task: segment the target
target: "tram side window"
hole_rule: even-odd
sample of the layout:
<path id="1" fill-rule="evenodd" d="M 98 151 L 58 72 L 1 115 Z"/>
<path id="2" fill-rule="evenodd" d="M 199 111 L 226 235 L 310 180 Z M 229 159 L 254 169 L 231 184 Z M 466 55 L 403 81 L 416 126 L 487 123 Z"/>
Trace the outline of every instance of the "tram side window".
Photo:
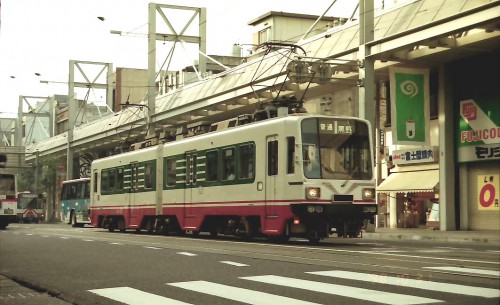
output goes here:
<path id="1" fill-rule="evenodd" d="M 108 171 L 106 170 L 102 170 L 101 173 L 101 192 L 106 192 L 108 189 Z"/>
<path id="2" fill-rule="evenodd" d="M 186 158 L 186 170 L 185 181 L 186 185 L 190 184 L 191 180 L 191 165 L 192 167 L 191 155 L 187 155 Z"/>
<path id="3" fill-rule="evenodd" d="M 268 176 L 278 175 L 278 142 L 279 141 L 275 140 L 273 141 L 269 141 L 268 144 Z"/>
<path id="4" fill-rule="evenodd" d="M 218 179 L 218 151 L 214 150 L 215 151 L 210 151 L 206 153 L 206 181 L 217 181 Z"/>
<path id="5" fill-rule="evenodd" d="M 98 173 L 96 173 L 98 172 L 94 173 L 94 177 L 93 186 L 94 193 L 97 193 L 98 177 Z"/>
<path id="6" fill-rule="evenodd" d="M 108 179 L 107 190 L 110 191 L 114 191 L 115 189 L 115 169 L 109 169 L 108 172 Z"/>
<path id="7" fill-rule="evenodd" d="M 235 149 L 233 148 L 226 148 L 222 150 L 222 162 L 223 176 L 223 180 L 234 180 L 235 178 Z"/>
<path id="8" fill-rule="evenodd" d="M 293 174 L 295 169 L 295 137 L 287 137 L 287 174 Z"/>
<path id="9" fill-rule="evenodd" d="M 153 186 L 153 168 L 152 163 L 146 163 L 144 169 L 144 188 L 149 189 L 151 189 Z"/>
<path id="10" fill-rule="evenodd" d="M 197 156 L 198 155 L 194 154 L 192 156 L 192 183 L 195 184 L 197 183 Z"/>
<path id="11" fill-rule="evenodd" d="M 124 170 L 123 168 L 119 168 L 117 169 L 116 180 L 116 190 L 123 190 L 124 178 Z"/>
<path id="12" fill-rule="evenodd" d="M 254 167 L 255 153 L 255 148 L 254 144 L 247 144 L 239 146 L 239 163 L 238 161 L 239 167 L 239 178 L 244 179 L 252 179 L 255 175 L 254 171 L 255 165 Z"/>
<path id="13" fill-rule="evenodd" d="M 176 182 L 176 162 L 175 158 L 170 158 L 166 160 L 165 164 L 166 168 L 165 173 L 166 171 L 166 186 L 175 186 Z"/>

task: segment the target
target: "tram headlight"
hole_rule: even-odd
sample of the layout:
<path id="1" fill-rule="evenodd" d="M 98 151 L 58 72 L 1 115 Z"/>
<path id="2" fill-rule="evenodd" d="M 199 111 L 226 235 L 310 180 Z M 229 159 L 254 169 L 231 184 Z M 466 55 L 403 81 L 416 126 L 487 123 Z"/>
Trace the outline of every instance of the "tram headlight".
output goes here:
<path id="1" fill-rule="evenodd" d="M 321 193 L 320 188 L 316 187 L 307 187 L 306 190 L 306 198 L 309 199 L 319 199 L 321 195 Z"/>
<path id="2" fill-rule="evenodd" d="M 375 197 L 375 189 L 373 188 L 366 188 L 364 189 L 363 190 L 363 199 L 374 199 Z"/>

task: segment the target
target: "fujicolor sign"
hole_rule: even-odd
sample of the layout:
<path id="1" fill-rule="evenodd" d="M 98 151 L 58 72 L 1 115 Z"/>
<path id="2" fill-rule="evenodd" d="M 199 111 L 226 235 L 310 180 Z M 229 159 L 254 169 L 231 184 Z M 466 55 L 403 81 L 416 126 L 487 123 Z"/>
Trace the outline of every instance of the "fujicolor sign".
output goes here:
<path id="1" fill-rule="evenodd" d="M 458 162 L 486 161 L 493 160 L 500 160 L 500 113 L 499 100 L 494 98 L 489 100 L 485 99 L 465 100 L 460 102 L 459 112 L 459 137 L 457 140 L 457 150 Z"/>

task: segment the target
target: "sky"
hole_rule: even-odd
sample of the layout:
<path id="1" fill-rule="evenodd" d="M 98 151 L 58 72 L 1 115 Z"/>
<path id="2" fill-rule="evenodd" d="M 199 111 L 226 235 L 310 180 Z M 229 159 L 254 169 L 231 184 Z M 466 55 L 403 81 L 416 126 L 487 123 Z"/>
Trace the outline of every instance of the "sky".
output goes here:
<path id="1" fill-rule="evenodd" d="M 333 0 L 255 0 L 249 1 L 235 0 L 109 0 L 1 0 L 0 28 L 0 117 L 16 117 L 18 109 L 19 96 L 37 96 L 44 97 L 56 94 L 68 94 L 68 86 L 69 60 L 112 63 L 115 69 L 121 67 L 147 69 L 147 40 L 143 34 L 147 32 L 148 2 L 194 7 L 205 7 L 207 11 L 207 53 L 211 55 L 230 55 L 233 44 L 251 45 L 253 29 L 248 22 L 270 11 L 280 11 L 305 14 L 320 15 L 330 6 Z M 356 0 L 337 0 L 326 16 L 350 17 L 357 4 Z M 197 57 L 196 50 L 187 48 L 185 53 L 191 56 L 177 52 L 173 60 L 180 69 Z M 167 17 L 174 21 L 173 27 L 179 30 L 185 23 L 186 16 L 178 11 L 166 10 Z M 170 47 L 168 43 L 157 42 L 157 66 L 161 66 Z M 110 34 L 110 30 L 114 30 L 132 33 L 124 36 Z M 197 35 L 197 22 L 190 32 Z M 40 83 L 41 79 L 50 83 Z M 94 73 L 91 66 L 89 74 Z M 104 17 L 103 21 L 97 17 Z M 98 100 L 103 97 L 94 97 Z"/>

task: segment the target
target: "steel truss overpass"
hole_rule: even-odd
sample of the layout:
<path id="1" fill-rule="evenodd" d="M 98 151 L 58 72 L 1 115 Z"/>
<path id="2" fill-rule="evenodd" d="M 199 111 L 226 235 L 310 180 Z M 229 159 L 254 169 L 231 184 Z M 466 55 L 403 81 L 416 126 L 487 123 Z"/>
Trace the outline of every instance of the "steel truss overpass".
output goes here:
<path id="1" fill-rule="evenodd" d="M 299 99 L 303 97 L 306 102 L 329 92 L 363 85 L 359 73 L 363 65 L 359 36 L 360 26 L 356 20 L 318 35 L 299 42 L 294 46 L 272 46 L 262 51 L 264 56 L 249 61 L 227 71 L 172 91 L 157 97 L 153 115 L 148 116 L 148 104 L 130 107 L 122 111 L 87 124 L 74 127 L 72 141 L 68 143 L 68 132 L 64 133 L 26 147 L 26 160 L 34 162 L 35 154 L 40 158 L 64 158 L 68 148 L 73 150 L 75 157 L 96 150 L 110 150 L 143 140 L 150 125 L 157 133 L 195 122 L 214 122 L 253 112 L 263 103 L 271 101 L 279 96 L 294 96 Z M 413 66 L 424 65 L 428 67 L 436 67 L 444 63 L 500 48 L 500 1 L 454 0 L 416 0 L 374 16 L 373 40 L 363 46 L 367 58 L 374 61 L 375 81 L 388 78 L 388 67 L 400 63 Z"/>

